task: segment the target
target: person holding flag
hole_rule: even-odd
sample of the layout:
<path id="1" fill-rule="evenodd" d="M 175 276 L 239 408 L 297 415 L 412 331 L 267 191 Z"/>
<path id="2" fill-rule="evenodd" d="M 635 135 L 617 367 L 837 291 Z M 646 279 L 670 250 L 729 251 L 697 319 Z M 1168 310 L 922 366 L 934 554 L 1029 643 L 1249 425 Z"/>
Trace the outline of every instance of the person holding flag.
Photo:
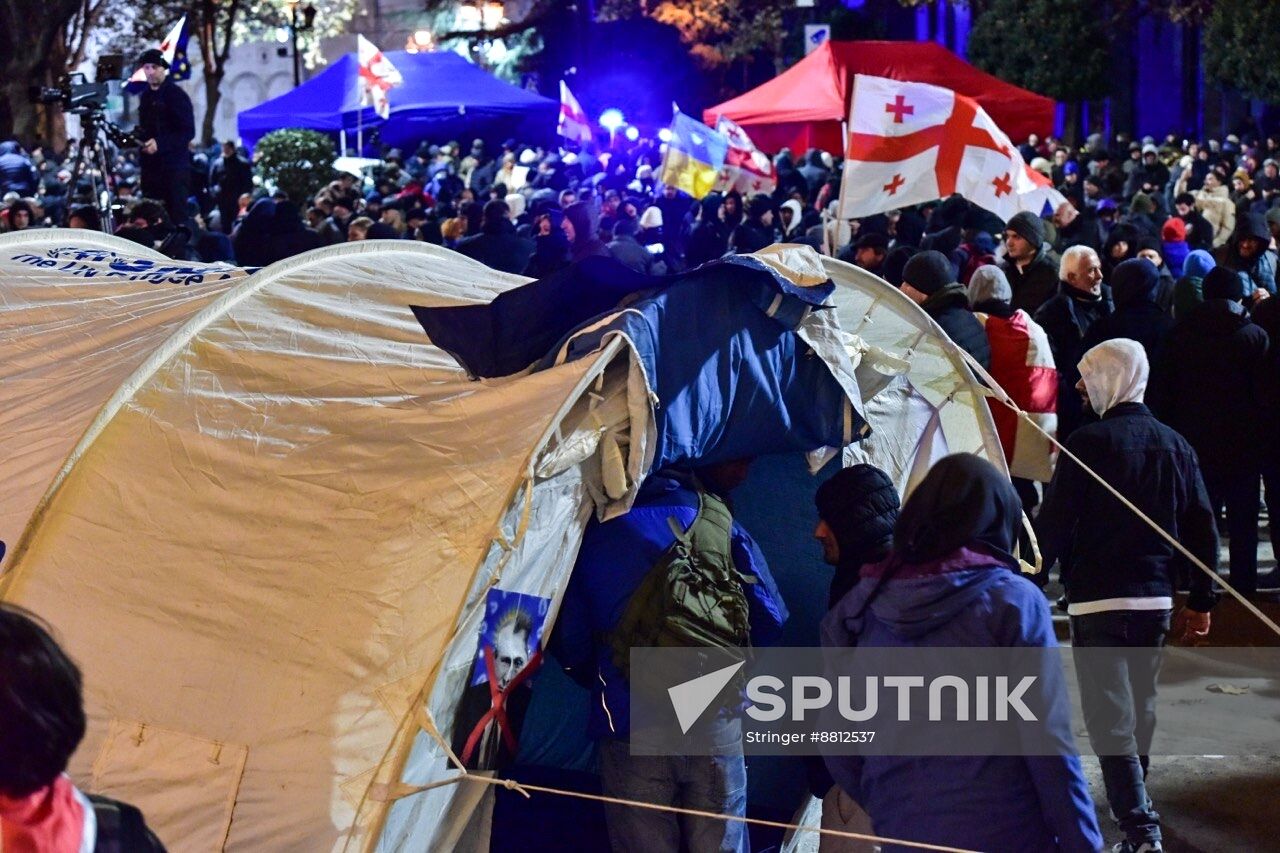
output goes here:
<path id="1" fill-rule="evenodd" d="M 143 142 L 140 150 L 141 186 L 143 196 L 163 202 L 171 223 L 176 226 L 187 221 L 187 205 L 191 179 L 191 162 L 189 146 L 195 135 L 193 106 L 189 96 L 168 77 L 170 62 L 160 49 L 152 48 L 141 53 L 138 64 L 148 87 L 141 94 L 135 135 Z"/>

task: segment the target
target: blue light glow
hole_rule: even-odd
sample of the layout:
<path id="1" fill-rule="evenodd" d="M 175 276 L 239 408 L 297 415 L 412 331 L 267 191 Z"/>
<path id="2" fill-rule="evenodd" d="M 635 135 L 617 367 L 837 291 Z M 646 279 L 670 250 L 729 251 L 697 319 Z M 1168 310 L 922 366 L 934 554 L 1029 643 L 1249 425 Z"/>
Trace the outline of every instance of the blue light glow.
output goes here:
<path id="1" fill-rule="evenodd" d="M 599 122 L 600 126 L 614 133 L 625 124 L 625 118 L 622 112 L 614 107 L 603 111 L 599 118 Z"/>

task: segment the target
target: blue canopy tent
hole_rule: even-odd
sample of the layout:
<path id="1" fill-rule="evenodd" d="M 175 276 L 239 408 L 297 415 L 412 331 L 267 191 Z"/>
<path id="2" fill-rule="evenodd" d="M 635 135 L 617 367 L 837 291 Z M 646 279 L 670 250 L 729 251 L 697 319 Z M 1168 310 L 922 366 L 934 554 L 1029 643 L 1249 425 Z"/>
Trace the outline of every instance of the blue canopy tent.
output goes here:
<path id="1" fill-rule="evenodd" d="M 357 130 L 362 124 L 366 138 L 375 127 L 383 143 L 397 147 L 413 147 L 423 140 L 442 141 L 480 137 L 494 142 L 511 136 L 524 141 L 545 141 L 554 135 L 558 104 L 550 99 L 505 83 L 453 52 L 415 53 L 394 50 L 385 55 L 401 73 L 405 83 L 389 92 L 390 116 L 383 121 L 370 106 L 360 107 L 357 55 L 348 53 L 298 88 L 238 114 L 238 129 L 243 143 L 251 148 L 264 134 L 283 128 L 305 128 L 336 135 L 347 130 L 349 144 L 354 146 Z"/>

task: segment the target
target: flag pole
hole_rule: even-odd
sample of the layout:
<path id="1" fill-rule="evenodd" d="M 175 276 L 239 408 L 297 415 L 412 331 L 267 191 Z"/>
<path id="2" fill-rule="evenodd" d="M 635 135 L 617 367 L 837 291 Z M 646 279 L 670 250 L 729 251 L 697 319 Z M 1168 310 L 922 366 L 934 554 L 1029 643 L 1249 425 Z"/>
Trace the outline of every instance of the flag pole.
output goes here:
<path id="1" fill-rule="evenodd" d="M 363 144 L 363 108 L 365 107 L 366 93 L 362 92 L 358 111 L 357 115 L 358 119 L 357 134 L 357 150 L 356 157 L 364 157 Z"/>
<path id="2" fill-rule="evenodd" d="M 842 135 L 842 171 L 837 204 L 837 217 L 833 233 L 829 235 L 824 231 L 824 242 L 840 244 L 841 231 L 844 221 L 844 213 L 846 193 L 847 169 L 849 150 L 849 129 L 848 118 L 841 121 Z M 835 257 L 840 245 L 829 245 L 826 250 L 829 256 Z M 856 90 L 856 75 L 855 83 L 850 95 L 850 100 L 848 116 L 852 116 L 853 95 Z"/>

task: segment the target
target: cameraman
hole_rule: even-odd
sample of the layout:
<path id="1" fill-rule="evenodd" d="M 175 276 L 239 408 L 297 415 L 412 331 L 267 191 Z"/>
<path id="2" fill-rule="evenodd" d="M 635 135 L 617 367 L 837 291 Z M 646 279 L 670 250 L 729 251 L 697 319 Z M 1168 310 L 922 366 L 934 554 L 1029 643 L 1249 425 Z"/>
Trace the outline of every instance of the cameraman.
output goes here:
<path id="1" fill-rule="evenodd" d="M 191 179 L 191 165 L 189 145 L 194 136 L 194 118 L 192 102 L 184 91 L 167 78 L 168 64 L 160 50 L 152 48 L 143 52 L 138 60 L 148 85 L 140 97 L 139 119 L 135 134 L 142 142 L 140 161 L 142 192 L 143 196 L 163 201 L 171 221 L 176 224 L 187 220 L 187 202 Z"/>

